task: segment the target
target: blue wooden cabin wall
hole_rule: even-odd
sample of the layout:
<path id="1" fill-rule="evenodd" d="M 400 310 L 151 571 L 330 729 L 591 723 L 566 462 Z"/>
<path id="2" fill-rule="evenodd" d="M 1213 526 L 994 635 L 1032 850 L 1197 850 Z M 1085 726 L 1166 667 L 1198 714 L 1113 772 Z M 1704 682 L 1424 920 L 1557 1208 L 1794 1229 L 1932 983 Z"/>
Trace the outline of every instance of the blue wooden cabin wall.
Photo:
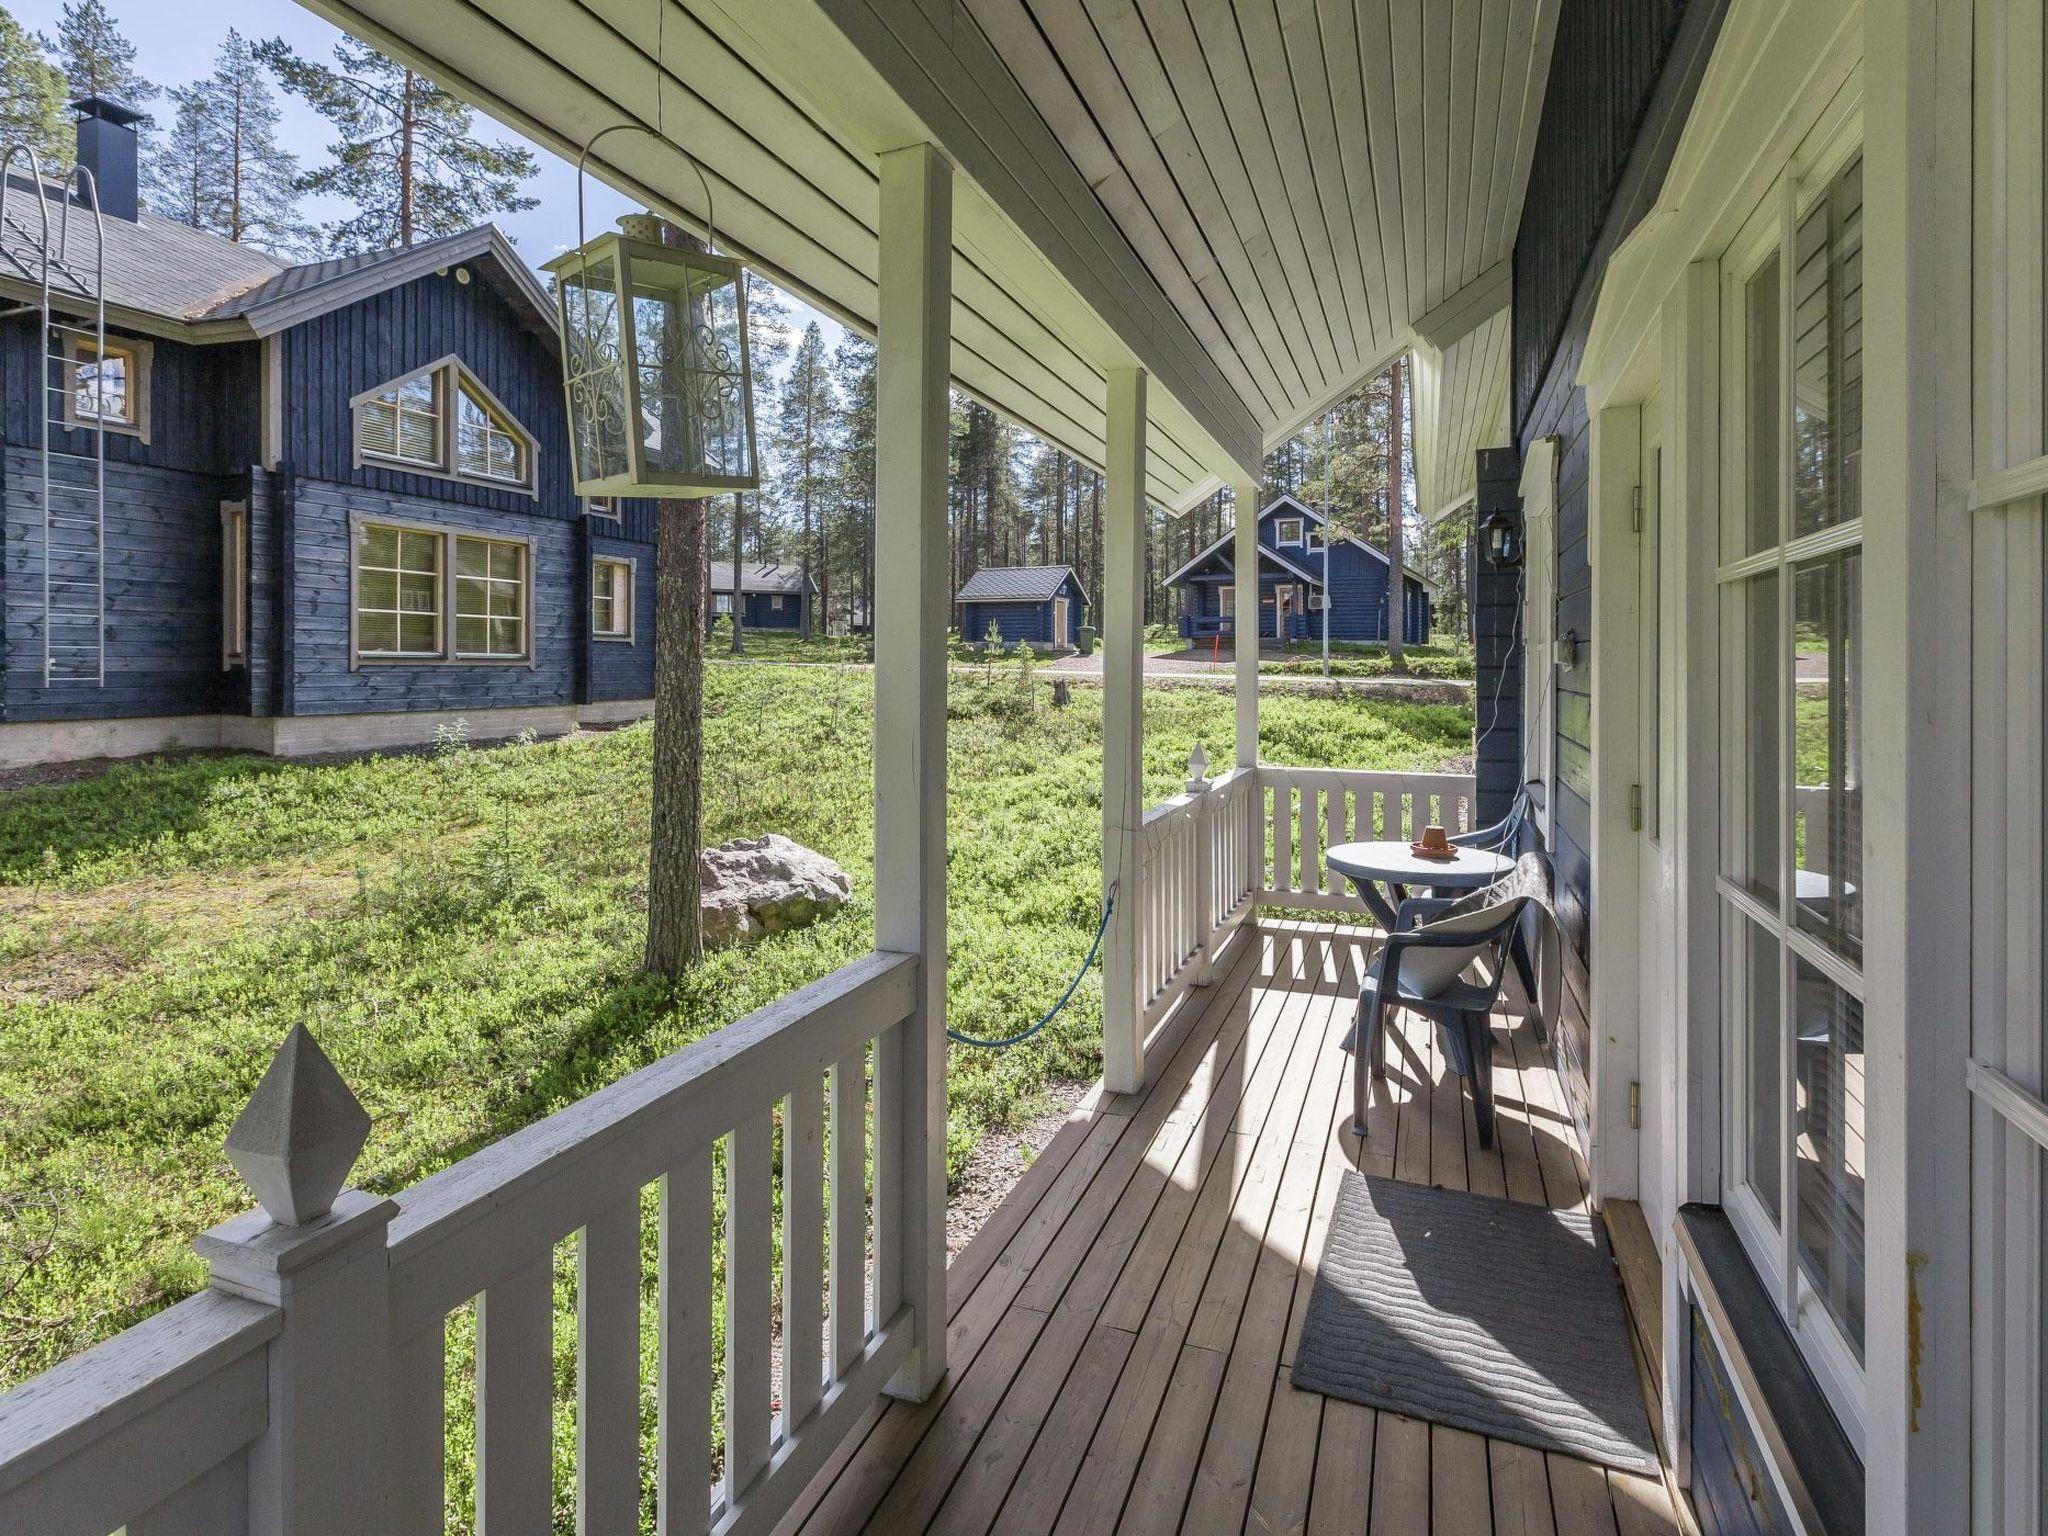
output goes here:
<path id="1" fill-rule="evenodd" d="M 995 624 L 1004 643 L 1021 640 L 1033 644 L 1077 645 L 1080 628 L 1086 623 L 1085 606 L 1078 583 L 1070 575 L 1062 589 L 1068 600 L 1066 634 L 1056 639 L 1053 634 L 1053 600 L 973 601 L 961 603 L 961 636 L 970 643 L 979 643 L 985 638 L 989 624 Z"/>
<path id="2" fill-rule="evenodd" d="M 631 640 L 604 639 L 591 635 L 587 643 L 584 683 L 578 699 L 582 702 L 651 698 L 653 693 L 655 602 L 654 543 L 614 536 L 611 523 L 591 518 L 588 528 L 589 557 L 585 562 L 586 575 L 580 623 L 583 633 L 589 635 L 589 562 L 599 557 L 629 561 L 633 568 L 632 591 L 634 611 Z"/>

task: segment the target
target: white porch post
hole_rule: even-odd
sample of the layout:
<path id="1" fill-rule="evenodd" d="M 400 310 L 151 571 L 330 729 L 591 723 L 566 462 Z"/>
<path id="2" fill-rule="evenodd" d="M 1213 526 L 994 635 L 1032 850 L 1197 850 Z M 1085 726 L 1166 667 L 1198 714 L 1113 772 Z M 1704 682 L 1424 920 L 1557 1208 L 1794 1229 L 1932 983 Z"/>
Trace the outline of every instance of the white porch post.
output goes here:
<path id="1" fill-rule="evenodd" d="M 1254 476 L 1241 474 L 1229 481 L 1235 507 L 1233 529 L 1235 764 L 1239 770 L 1256 770 L 1259 756 L 1258 641 L 1259 609 L 1257 516 L 1259 487 Z M 1257 896 L 1265 881 L 1264 791 L 1255 778 L 1244 800 L 1247 825 L 1243 828 L 1244 876 L 1256 916 Z"/>
<path id="2" fill-rule="evenodd" d="M 875 663 L 875 927 L 877 948 L 920 955 L 917 1012 L 877 1044 L 877 1229 L 885 1235 L 877 1256 L 877 1311 L 884 1319 L 902 1302 L 914 1308 L 913 1352 L 888 1388 L 895 1395 L 922 1401 L 945 1373 L 946 1177 L 946 632 L 948 608 L 947 437 L 950 346 L 951 169 L 933 146 L 919 143 L 881 156 L 879 281 Z"/>
<path id="3" fill-rule="evenodd" d="M 1965 0 L 1875 0 L 1865 9 L 1865 142 L 1863 523 L 1864 895 L 1867 1320 L 1864 1450 L 1868 1531 L 1880 1536 L 1970 1529 L 1972 1438 L 1988 1443 L 1997 1426 L 1971 1422 L 1970 1149 L 1966 1066 L 1971 1050 L 1970 995 L 1959 974 L 1971 956 L 1972 544 L 1968 493 L 1972 471 L 1972 6 Z"/>
<path id="4" fill-rule="evenodd" d="M 1138 368 L 1115 368 L 1107 379 L 1107 470 L 1104 489 L 1104 561 L 1102 613 L 1104 663 L 1102 824 L 1104 890 L 1116 892 L 1104 948 L 1104 1078 L 1108 1090 L 1128 1094 L 1144 1086 L 1143 1016 L 1138 993 L 1136 938 L 1141 899 L 1138 859 L 1144 809 L 1142 783 L 1142 636 L 1146 375 Z"/>

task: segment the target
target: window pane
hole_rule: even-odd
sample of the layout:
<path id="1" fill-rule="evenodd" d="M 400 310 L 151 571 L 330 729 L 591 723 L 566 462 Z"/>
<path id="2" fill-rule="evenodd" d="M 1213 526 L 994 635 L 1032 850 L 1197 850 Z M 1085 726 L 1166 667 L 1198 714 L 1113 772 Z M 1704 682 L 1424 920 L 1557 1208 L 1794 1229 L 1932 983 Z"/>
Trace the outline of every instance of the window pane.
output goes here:
<path id="1" fill-rule="evenodd" d="M 1795 957 L 1795 1134 L 1798 1252 L 1802 1270 L 1862 1360 L 1864 1336 L 1864 1191 L 1867 1163 L 1864 1133 L 1865 1068 L 1861 1005 L 1806 962 Z"/>
<path id="2" fill-rule="evenodd" d="M 364 569 L 358 573 L 359 605 L 364 608 L 391 611 L 397 609 L 397 576 L 394 572 Z"/>
<path id="3" fill-rule="evenodd" d="M 456 611 L 459 616 L 486 616 L 489 611 L 488 582 L 481 578 L 458 576 L 456 583 Z"/>
<path id="4" fill-rule="evenodd" d="M 431 411 L 435 400 L 435 387 L 433 374 L 426 374 L 414 378 L 401 385 L 397 392 L 398 398 L 410 408 Z"/>
<path id="5" fill-rule="evenodd" d="M 522 652 L 522 625 L 518 619 L 493 618 L 489 621 L 491 653 L 495 655 L 516 656 Z"/>
<path id="6" fill-rule="evenodd" d="M 1729 552 L 1734 557 L 1780 544 L 1781 452 L 1781 258 L 1774 253 L 1746 286 L 1746 369 L 1747 415 L 1745 428 L 1746 484 L 1745 490 L 1746 520 L 1743 536 Z"/>
<path id="7" fill-rule="evenodd" d="M 1795 307 L 1794 534 L 1804 534 L 1857 517 L 1860 512 L 1859 470 L 1861 437 L 1861 160 L 1846 168 L 1800 224 L 1796 237 Z"/>
<path id="8" fill-rule="evenodd" d="M 1726 818 L 1724 858 L 1728 877 L 1775 907 L 1779 889 L 1781 797 L 1781 679 L 1778 578 L 1773 571 L 1732 584 L 1723 590 L 1731 656 L 1725 676 L 1724 797 Z"/>
<path id="9" fill-rule="evenodd" d="M 440 539 L 436 535 L 413 532 L 400 532 L 400 564 L 405 570 L 430 573 L 438 572 Z"/>
<path id="10" fill-rule="evenodd" d="M 520 573 L 521 551 L 518 546 L 507 543 L 497 543 L 489 546 L 489 570 L 493 577 L 502 580 L 518 580 Z"/>
<path id="11" fill-rule="evenodd" d="M 402 649 L 411 654 L 438 654 L 440 649 L 439 626 L 440 621 L 437 615 L 415 615 L 407 614 L 399 619 Z"/>
<path id="12" fill-rule="evenodd" d="M 366 613 L 360 616 L 358 646 L 361 652 L 387 652 L 397 649 L 399 619 L 394 613 L 376 614 Z"/>
<path id="13" fill-rule="evenodd" d="M 439 583 L 437 577 L 407 573 L 398 576 L 400 609 L 408 613 L 431 614 L 438 612 Z"/>
<path id="14" fill-rule="evenodd" d="M 522 590 L 516 582 L 492 582 L 489 596 L 489 613 L 495 617 L 518 617 L 522 612 Z"/>
<path id="15" fill-rule="evenodd" d="M 490 566 L 489 544 L 484 540 L 472 538 L 457 538 L 456 543 L 456 569 L 458 577 L 480 577 L 488 574 Z"/>
<path id="16" fill-rule="evenodd" d="M 398 534 L 393 528 L 377 526 L 365 526 L 359 534 L 362 562 L 366 565 L 395 567 L 397 563 Z"/>
<path id="17" fill-rule="evenodd" d="M 1853 961 L 1861 957 L 1861 761 L 1860 552 L 1850 550 L 1801 566 L 1794 571 L 1795 690 L 1794 795 L 1795 914 L 1799 926 Z"/>
<path id="18" fill-rule="evenodd" d="M 1781 1107 L 1781 951 L 1777 939 L 1734 909 L 1725 908 L 1734 986 L 1729 990 L 1735 1012 L 1741 1143 L 1744 1151 L 1742 1182 L 1750 1187 L 1775 1222 L 1782 1223 L 1782 1146 L 1785 1130 Z"/>
<path id="19" fill-rule="evenodd" d="M 458 428 L 458 469 L 465 474 L 482 475 L 487 472 L 487 433 L 480 427 L 465 421 Z"/>
<path id="20" fill-rule="evenodd" d="M 401 457 L 427 463 L 438 460 L 436 424 L 433 418 L 407 412 L 400 415 L 398 453 Z"/>
<path id="21" fill-rule="evenodd" d="M 467 654 L 484 654 L 488 635 L 488 621 L 481 617 L 457 617 L 456 640 L 458 650 Z"/>

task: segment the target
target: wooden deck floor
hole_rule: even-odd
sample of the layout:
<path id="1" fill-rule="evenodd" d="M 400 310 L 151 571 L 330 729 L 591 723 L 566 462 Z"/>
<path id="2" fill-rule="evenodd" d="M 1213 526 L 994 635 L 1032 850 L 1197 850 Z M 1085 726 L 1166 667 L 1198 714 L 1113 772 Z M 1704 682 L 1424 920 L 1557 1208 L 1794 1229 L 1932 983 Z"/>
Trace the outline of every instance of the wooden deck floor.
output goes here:
<path id="1" fill-rule="evenodd" d="M 929 1403 L 881 1409 L 818 1477 L 781 1529 L 809 1533 L 1329 1533 L 1333 1536 L 1633 1536 L 1684 1531 L 1663 1483 L 1292 1389 L 1288 1371 L 1336 1186 L 1345 1166 L 1563 1207 L 1582 1206 L 1587 1190 L 1554 1081 L 1525 1022 L 1496 1016 L 1497 1148 L 1481 1150 L 1469 1104 L 1419 1021 L 1407 1019 L 1363 1149 L 1349 1131 L 1349 1058 L 1341 1049 L 1369 940 L 1355 930 L 1287 925 L 1240 943 L 1232 971 L 1184 1008 L 1186 1031 L 1148 1093 L 1084 1103 L 951 1268 L 949 1374 Z"/>

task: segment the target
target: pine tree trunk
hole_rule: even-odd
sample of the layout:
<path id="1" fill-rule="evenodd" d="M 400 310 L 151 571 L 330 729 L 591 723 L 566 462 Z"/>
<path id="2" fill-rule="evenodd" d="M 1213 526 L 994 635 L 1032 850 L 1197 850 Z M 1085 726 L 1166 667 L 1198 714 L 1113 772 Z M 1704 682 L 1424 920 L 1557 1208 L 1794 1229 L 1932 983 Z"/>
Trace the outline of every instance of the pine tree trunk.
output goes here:
<path id="1" fill-rule="evenodd" d="M 675 977 L 701 959 L 700 890 L 702 710 L 706 517 L 702 499 L 659 502 L 656 558 L 655 691 L 652 788 L 653 800 L 648 892 L 647 970 Z"/>
<path id="2" fill-rule="evenodd" d="M 729 614 L 732 624 L 731 653 L 738 656 L 744 654 L 743 633 L 743 583 L 741 573 L 743 561 L 743 539 L 745 494 L 736 492 L 732 504 L 731 573 L 732 585 Z"/>
<path id="3" fill-rule="evenodd" d="M 1404 365 L 1397 360 L 1391 370 L 1390 447 L 1388 482 L 1388 533 L 1389 583 L 1387 600 L 1389 657 L 1394 671 L 1405 671 L 1404 641 L 1405 637 L 1404 476 L 1405 463 L 1403 421 Z"/>
<path id="4" fill-rule="evenodd" d="M 398 165 L 399 179 L 400 245 L 409 248 L 414 242 L 414 114 L 415 76 L 409 68 L 405 74 L 402 101 Z"/>

